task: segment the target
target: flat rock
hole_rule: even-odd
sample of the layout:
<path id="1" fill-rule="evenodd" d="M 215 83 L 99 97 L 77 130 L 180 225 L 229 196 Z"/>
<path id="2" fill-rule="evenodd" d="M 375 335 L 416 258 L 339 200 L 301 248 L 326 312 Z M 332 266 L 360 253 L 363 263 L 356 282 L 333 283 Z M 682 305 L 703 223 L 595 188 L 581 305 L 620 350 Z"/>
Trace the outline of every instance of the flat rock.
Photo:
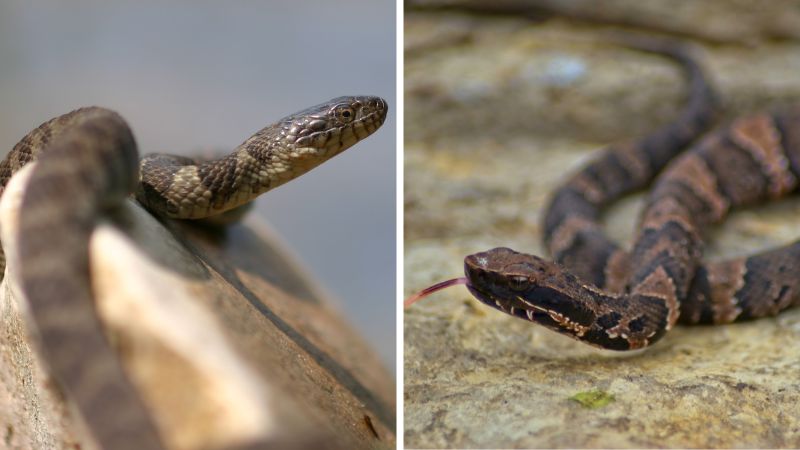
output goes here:
<path id="1" fill-rule="evenodd" d="M 461 275 L 464 255 L 500 246 L 542 255 L 540 217 L 548 195 L 563 178 L 590 158 L 598 148 L 614 140 L 639 135 L 670 119 L 684 101 L 685 83 L 671 60 L 604 44 L 605 27 L 554 20 L 541 22 L 460 14 L 410 12 L 406 17 L 405 292 L 410 294 L 439 281 Z M 650 349 L 624 354 L 595 349 L 479 304 L 461 287 L 444 290 L 405 311 L 404 415 L 405 443 L 409 448 L 670 447 L 795 447 L 800 445 L 800 345 L 800 310 L 788 311 L 778 317 L 718 327 L 678 327 Z M 781 41 L 752 46 L 713 46 L 695 42 L 699 55 L 725 101 L 727 116 L 800 101 L 800 43 Z M 710 233 L 708 255 L 711 259 L 743 254 L 796 240 L 800 201 L 792 198 L 736 213 Z M 620 242 L 629 243 L 641 205 L 641 195 L 619 201 L 606 216 L 607 231 Z"/>

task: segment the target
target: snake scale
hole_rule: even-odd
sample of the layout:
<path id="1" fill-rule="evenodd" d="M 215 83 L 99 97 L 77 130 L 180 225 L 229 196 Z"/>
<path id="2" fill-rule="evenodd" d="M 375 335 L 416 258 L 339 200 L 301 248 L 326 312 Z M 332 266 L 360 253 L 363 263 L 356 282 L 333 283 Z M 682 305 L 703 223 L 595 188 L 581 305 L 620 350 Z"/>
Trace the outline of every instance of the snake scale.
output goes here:
<path id="1" fill-rule="evenodd" d="M 20 205 L 17 277 L 39 336 L 44 359 L 55 379 L 70 396 L 102 449 L 157 449 L 163 447 L 154 423 L 126 376 L 105 336 L 93 305 L 89 274 L 88 239 L 99 216 L 135 192 L 137 201 L 157 216 L 181 219 L 198 219 L 226 212 L 306 172 L 372 134 L 383 124 L 388 110 L 385 100 L 377 97 L 340 97 L 286 117 L 254 134 L 227 156 L 207 163 L 169 155 L 151 155 L 139 160 L 136 144 L 128 124 L 115 112 L 99 107 L 82 108 L 47 121 L 26 135 L 0 164 L 0 194 L 13 174 L 27 164 L 36 160 Z"/>
<path id="2" fill-rule="evenodd" d="M 406 300 L 406 306 L 438 289 L 463 283 L 479 301 L 504 313 L 539 324 L 590 345 L 613 350 L 640 349 L 656 342 L 679 321 L 688 324 L 709 323 L 718 324 L 773 315 L 800 302 L 800 241 L 751 256 L 711 264 L 701 262 L 704 228 L 723 219 L 730 209 L 780 197 L 796 190 L 800 173 L 800 105 L 774 114 L 763 113 L 740 118 L 692 143 L 713 124 L 717 100 L 705 76 L 687 48 L 674 41 L 639 38 L 622 45 L 667 56 L 681 65 L 689 80 L 689 101 L 673 121 L 639 139 L 610 146 L 553 192 L 544 215 L 544 242 L 554 260 L 550 261 L 506 248 L 496 248 L 465 257 L 465 277 L 439 283 Z M 623 251 L 603 233 L 599 218 L 604 207 L 624 195 L 652 183 L 631 252 Z"/>

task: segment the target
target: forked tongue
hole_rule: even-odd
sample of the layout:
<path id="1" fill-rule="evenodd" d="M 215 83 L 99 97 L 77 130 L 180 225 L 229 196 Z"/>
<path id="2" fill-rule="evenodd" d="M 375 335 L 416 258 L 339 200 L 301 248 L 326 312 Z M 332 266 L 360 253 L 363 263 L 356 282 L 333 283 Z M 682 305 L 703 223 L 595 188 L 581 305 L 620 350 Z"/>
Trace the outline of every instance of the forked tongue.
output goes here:
<path id="1" fill-rule="evenodd" d="M 458 278 L 452 279 L 435 284 L 407 298 L 404 302 L 404 308 L 407 308 L 414 303 L 423 298 L 433 293 L 442 289 L 456 285 L 462 284 L 467 285 L 467 277 L 460 277 Z"/>

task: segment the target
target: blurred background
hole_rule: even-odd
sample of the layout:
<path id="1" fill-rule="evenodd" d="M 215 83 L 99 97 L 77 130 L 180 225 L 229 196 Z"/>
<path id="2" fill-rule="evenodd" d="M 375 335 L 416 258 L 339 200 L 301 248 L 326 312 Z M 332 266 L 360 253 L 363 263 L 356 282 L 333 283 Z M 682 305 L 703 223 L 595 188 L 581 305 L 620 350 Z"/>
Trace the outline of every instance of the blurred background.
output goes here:
<path id="1" fill-rule="evenodd" d="M 340 95 L 367 94 L 383 96 L 391 107 L 384 128 L 370 138 L 306 175 L 258 199 L 254 212 L 274 226 L 318 281 L 333 295 L 346 318 L 369 340 L 393 373 L 395 366 L 395 2 L 391 0 L 360 0 L 284 2 L 212 1 L 131 2 L 3 0 L 0 8 L 0 154 L 5 155 L 24 134 L 47 119 L 81 106 L 97 104 L 119 111 L 132 127 L 142 153 L 165 152 L 191 155 L 199 149 L 236 147 L 254 132 L 281 117 Z"/>

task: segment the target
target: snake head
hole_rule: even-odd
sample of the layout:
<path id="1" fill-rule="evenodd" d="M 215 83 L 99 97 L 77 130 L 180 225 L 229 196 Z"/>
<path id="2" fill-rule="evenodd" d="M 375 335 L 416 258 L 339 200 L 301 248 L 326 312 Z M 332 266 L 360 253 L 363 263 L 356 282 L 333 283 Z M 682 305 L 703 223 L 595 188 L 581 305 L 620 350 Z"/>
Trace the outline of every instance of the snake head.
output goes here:
<path id="1" fill-rule="evenodd" d="M 367 96 L 347 96 L 339 97 L 291 115 L 281 120 L 280 134 L 275 141 L 282 141 L 282 147 L 287 148 L 290 156 L 298 158 L 317 158 L 323 161 L 339 153 L 375 132 L 384 122 L 388 109 L 387 103 L 381 97 Z"/>
<path id="2" fill-rule="evenodd" d="M 467 285 L 473 295 L 482 302 L 509 313 L 510 308 L 525 309 L 523 304 L 517 297 L 526 296 L 536 286 L 544 272 L 543 260 L 535 256 L 517 252 L 508 248 L 499 247 L 486 251 L 467 256 L 464 261 L 465 265 L 465 274 L 468 281 Z"/>
<path id="3" fill-rule="evenodd" d="M 480 301 L 494 308 L 523 319 L 535 322 L 555 330 L 578 338 L 589 329 L 594 319 L 593 310 L 583 301 L 583 297 L 578 291 L 584 288 L 574 276 L 566 272 L 558 265 L 533 255 L 521 253 L 507 248 L 495 248 L 487 251 L 470 255 L 465 258 L 465 273 L 469 290 Z"/>

